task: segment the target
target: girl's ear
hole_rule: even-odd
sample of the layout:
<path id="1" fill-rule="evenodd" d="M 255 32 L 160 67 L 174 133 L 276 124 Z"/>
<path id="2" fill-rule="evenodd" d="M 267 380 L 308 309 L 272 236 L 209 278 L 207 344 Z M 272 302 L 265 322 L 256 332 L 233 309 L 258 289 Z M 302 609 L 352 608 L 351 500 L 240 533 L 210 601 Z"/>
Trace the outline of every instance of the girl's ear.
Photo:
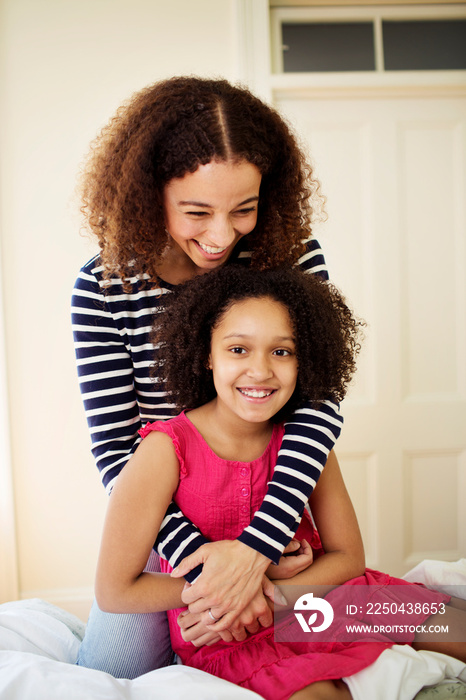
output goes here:
<path id="1" fill-rule="evenodd" d="M 206 362 L 206 367 L 208 370 L 212 370 L 211 354 L 210 356 L 210 353 Z"/>

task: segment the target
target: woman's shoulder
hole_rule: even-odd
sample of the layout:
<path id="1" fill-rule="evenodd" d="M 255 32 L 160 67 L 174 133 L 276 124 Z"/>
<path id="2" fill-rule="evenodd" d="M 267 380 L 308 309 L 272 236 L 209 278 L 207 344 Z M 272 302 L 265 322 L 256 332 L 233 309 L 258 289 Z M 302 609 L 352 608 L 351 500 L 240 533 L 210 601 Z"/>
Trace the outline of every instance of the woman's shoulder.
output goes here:
<path id="1" fill-rule="evenodd" d="M 165 433 L 169 435 L 175 434 L 183 432 L 183 428 L 188 422 L 184 413 L 183 412 L 169 419 L 150 422 L 144 425 L 138 432 L 143 439 L 153 432 L 158 432 Z"/>
<path id="2" fill-rule="evenodd" d="M 305 253 L 301 256 L 297 262 L 297 265 L 306 272 L 317 274 L 325 280 L 329 280 L 329 277 L 324 255 L 321 247 L 316 238 L 312 237 L 305 242 Z"/>
<path id="3" fill-rule="evenodd" d="M 172 291 L 171 287 L 165 284 L 155 285 L 147 274 L 139 275 L 135 272 L 134 276 L 124 280 L 116 274 L 106 275 L 100 255 L 96 255 L 81 267 L 74 286 L 74 295 L 96 295 L 107 303 L 126 304 L 130 303 L 132 306 L 153 308 L 154 303 L 158 305 L 163 296 Z"/>

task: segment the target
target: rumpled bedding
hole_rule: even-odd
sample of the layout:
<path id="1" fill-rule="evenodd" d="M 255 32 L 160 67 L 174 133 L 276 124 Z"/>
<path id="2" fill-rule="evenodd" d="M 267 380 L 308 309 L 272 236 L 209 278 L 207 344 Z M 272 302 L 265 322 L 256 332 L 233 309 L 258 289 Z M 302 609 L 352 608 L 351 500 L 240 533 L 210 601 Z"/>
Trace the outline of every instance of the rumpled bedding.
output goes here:
<path id="1" fill-rule="evenodd" d="M 384 651 L 371 666 L 345 680 L 349 687 L 354 700 L 366 700 L 370 698 L 381 700 L 441 700 L 445 698 L 466 698 L 466 664 L 443 654 L 426 651 L 416 651 L 406 645 L 396 645 Z M 432 560 L 425 560 L 407 573 L 403 578 L 408 581 L 420 583 L 446 594 L 466 599 L 466 558 L 454 562 L 447 562 Z"/>
<path id="2" fill-rule="evenodd" d="M 213 700 L 253 700 L 261 696 L 193 668 L 175 665 L 153 671 L 133 680 L 116 679 L 105 672 L 74 666 L 85 627 L 78 618 L 42 600 L 33 599 L 0 604 L 0 700 L 134 700 Z"/>
<path id="3" fill-rule="evenodd" d="M 104 700 L 186 700 L 246 700 L 261 696 L 193 668 L 176 665 L 153 671 L 133 680 L 117 679 L 103 672 L 76 666 L 75 662 L 85 627 L 76 617 L 42 600 L 33 599 L 0 604 L 0 700 L 81 700 L 89 698 Z M 466 697 L 466 664 L 444 655 L 431 652 L 417 652 L 407 645 L 397 645 L 383 652 L 373 665 L 346 680 L 355 700 L 441 700 L 445 698 Z M 419 582 L 448 594 L 459 596 L 457 591 L 466 591 L 466 558 L 452 563 L 426 560 L 409 572 L 404 578 L 410 581 Z"/>

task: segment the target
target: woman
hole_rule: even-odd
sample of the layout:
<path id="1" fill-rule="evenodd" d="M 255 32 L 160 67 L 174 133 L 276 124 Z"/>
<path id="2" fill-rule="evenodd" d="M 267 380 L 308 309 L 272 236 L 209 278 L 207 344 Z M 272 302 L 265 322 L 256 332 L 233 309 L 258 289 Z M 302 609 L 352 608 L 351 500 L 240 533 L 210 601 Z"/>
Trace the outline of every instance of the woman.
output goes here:
<path id="1" fill-rule="evenodd" d="M 138 444 L 138 430 L 144 422 L 172 417 L 175 408 L 167 403 L 163 386 L 148 377 L 154 351 L 148 335 L 155 314 L 163 312 L 165 296 L 186 280 L 235 261 L 258 269 L 299 264 L 306 270 L 326 276 L 325 264 L 317 242 L 311 238 L 311 218 L 321 203 L 319 189 L 291 131 L 280 116 L 250 93 L 225 81 L 181 77 L 164 81 L 141 91 L 121 107 L 94 144 L 82 180 L 83 212 L 100 245 L 100 254 L 81 269 L 73 295 L 73 321 L 80 384 L 92 440 L 94 457 L 108 491 Z M 159 552 L 190 581 L 195 581 L 203 564 L 202 575 L 182 596 L 192 611 L 221 620 L 223 639 L 242 639 L 247 634 L 240 615 L 254 615 L 264 627 L 271 623 L 271 614 L 263 593 L 272 597 L 273 588 L 264 574 L 271 561 L 277 563 L 297 528 L 304 507 L 339 434 L 342 425 L 337 405 L 330 398 L 317 410 L 307 405 L 288 423 L 274 474 L 262 506 L 236 541 L 210 544 L 173 504 L 169 507 L 156 543 Z M 131 678 L 170 662 L 168 633 L 162 613 L 143 616 L 107 616 L 94 605 L 78 663 Z M 106 652 L 95 640 L 104 636 L 109 640 Z M 152 556 L 148 567 L 158 567 Z"/>

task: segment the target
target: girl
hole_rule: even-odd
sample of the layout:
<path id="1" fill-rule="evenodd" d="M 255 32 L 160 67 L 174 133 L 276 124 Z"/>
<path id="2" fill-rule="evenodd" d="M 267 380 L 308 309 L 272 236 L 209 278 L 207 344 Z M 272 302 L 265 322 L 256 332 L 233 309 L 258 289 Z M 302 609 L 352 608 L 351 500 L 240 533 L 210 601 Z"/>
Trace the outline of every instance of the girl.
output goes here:
<path id="1" fill-rule="evenodd" d="M 165 301 L 180 283 L 236 261 L 257 270 L 275 265 L 299 265 L 307 271 L 326 276 L 325 264 L 318 243 L 311 238 L 311 217 L 317 213 L 321 202 L 317 184 L 289 128 L 275 111 L 247 91 L 223 81 L 184 77 L 162 81 L 139 92 L 119 110 L 95 142 L 82 176 L 83 212 L 100 245 L 100 253 L 82 268 L 73 294 L 73 324 L 79 379 L 92 441 L 92 449 L 105 487 L 110 491 L 138 443 L 138 430 L 143 422 L 170 418 L 176 410 L 167 400 L 161 380 L 152 382 L 148 374 L 154 351 L 148 335 L 154 316 L 163 312 Z M 252 604 L 260 620 L 271 623 L 270 611 L 261 590 L 272 592 L 264 574 L 271 561 L 277 562 L 298 526 L 299 518 L 340 431 L 342 422 L 337 404 L 329 396 L 317 407 L 305 406 L 298 416 L 288 422 L 267 497 L 235 541 L 210 545 L 175 505 L 171 504 L 157 546 L 174 567 L 191 554 L 179 573 L 193 582 L 200 570 L 188 571 L 203 562 L 202 576 L 184 594 L 186 603 L 197 601 L 198 609 L 211 609 L 226 628 L 238 623 L 234 633 L 241 638 L 241 611 Z M 94 605 L 77 662 L 129 679 L 170 662 L 171 654 L 164 615 L 106 617 Z M 152 555 L 148 567 L 158 569 L 157 558 Z M 110 640 L 106 649 L 100 643 L 102 637 Z"/>
<path id="2" fill-rule="evenodd" d="M 168 575 L 172 567 L 163 561 L 163 575 L 143 571 L 153 540 L 172 498 L 211 540 L 235 538 L 262 500 L 272 473 L 284 428 L 282 421 L 311 396 L 314 406 L 330 395 L 341 401 L 354 369 L 358 346 L 358 325 L 339 294 L 319 278 L 284 268 L 259 273 L 232 266 L 198 278 L 180 288 L 156 328 L 159 351 L 157 371 L 164 378 L 169 395 L 183 412 L 173 419 L 149 424 L 140 431 L 144 438 L 113 489 L 106 518 L 96 578 L 96 597 L 103 610 L 137 613 L 168 609 L 172 643 L 183 662 L 251 689 L 271 700 L 286 698 L 351 698 L 348 687 L 339 680 L 366 667 L 394 642 L 387 639 L 359 643 L 274 641 L 274 628 L 260 630 L 254 615 L 246 622 L 250 636 L 239 642 L 218 641 L 217 624 L 208 627 L 201 616 L 180 611 L 183 581 Z M 405 585 L 407 601 L 445 603 L 447 597 L 364 568 L 364 554 L 357 521 L 333 451 L 310 501 L 316 529 L 306 511 L 296 535 L 301 547 L 298 554 L 268 568 L 276 584 L 337 586 L 346 582 L 376 585 L 381 591 L 391 584 Z M 414 624 L 429 617 L 421 611 Z"/>

